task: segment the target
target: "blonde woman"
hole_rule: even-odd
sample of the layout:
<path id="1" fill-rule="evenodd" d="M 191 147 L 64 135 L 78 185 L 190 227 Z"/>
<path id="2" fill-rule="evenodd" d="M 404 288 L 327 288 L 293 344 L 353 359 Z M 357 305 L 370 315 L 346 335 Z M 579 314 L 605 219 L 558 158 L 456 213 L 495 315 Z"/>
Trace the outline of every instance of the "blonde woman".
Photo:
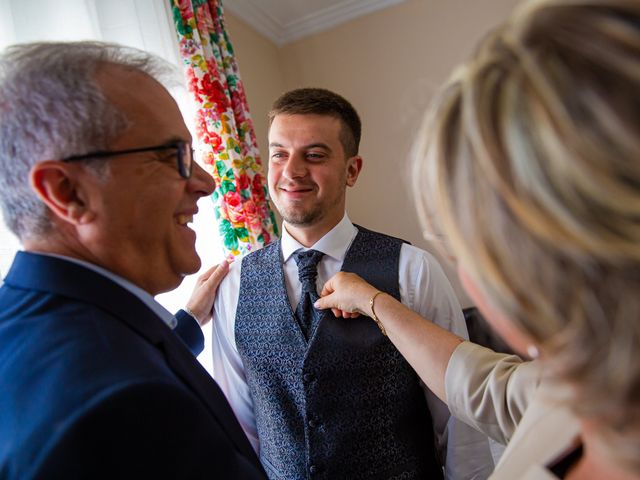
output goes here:
<path id="1" fill-rule="evenodd" d="M 640 479 L 640 2 L 636 0 L 569 0 L 528 2 L 482 44 L 471 60 L 457 71 L 438 97 L 420 136 L 414 162 L 414 187 L 418 208 L 430 234 L 442 235 L 456 261 L 462 283 L 492 325 L 522 357 L 540 357 L 524 363 L 517 357 L 497 354 L 458 338 L 418 316 L 351 274 L 341 273 L 328 282 L 317 305 L 348 317 L 363 313 L 374 318 L 431 389 L 450 406 L 453 414 L 508 445 L 491 479 Z"/>

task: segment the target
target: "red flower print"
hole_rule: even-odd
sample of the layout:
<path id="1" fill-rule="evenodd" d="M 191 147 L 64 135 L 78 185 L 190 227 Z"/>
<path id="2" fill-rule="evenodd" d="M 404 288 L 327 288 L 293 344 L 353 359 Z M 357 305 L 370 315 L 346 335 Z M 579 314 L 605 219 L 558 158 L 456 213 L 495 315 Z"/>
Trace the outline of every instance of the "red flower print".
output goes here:
<path id="1" fill-rule="evenodd" d="M 182 38 L 180 42 L 180 46 L 181 54 L 183 58 L 192 56 L 197 52 L 198 46 L 196 42 L 192 39 Z"/>
<path id="2" fill-rule="evenodd" d="M 211 165 L 211 166 L 215 165 L 215 157 L 212 152 L 208 151 L 207 151 L 202 154 L 202 160 L 205 165 Z M 215 174 L 216 170 L 214 170 Z"/>
<path id="3" fill-rule="evenodd" d="M 198 7 L 198 14 L 196 18 L 198 30 L 204 38 L 204 36 L 208 37 L 209 32 L 214 29 L 214 24 L 207 6 Z"/>
<path id="4" fill-rule="evenodd" d="M 223 201 L 226 205 L 229 219 L 232 223 L 245 223 L 245 218 L 243 210 L 242 199 L 240 195 L 236 192 L 231 191 L 226 193 L 223 197 Z"/>
<path id="5" fill-rule="evenodd" d="M 252 200 L 247 200 L 244 204 L 244 212 L 246 220 L 247 225 L 251 231 L 258 235 L 262 228 L 262 219 L 258 210 L 255 204 Z"/>
<path id="6" fill-rule="evenodd" d="M 252 186 L 252 193 L 254 200 L 259 203 L 264 201 L 265 199 L 262 176 L 257 172 L 253 179 Z"/>
<path id="7" fill-rule="evenodd" d="M 241 190 L 245 190 L 249 188 L 250 184 L 248 176 L 246 173 L 241 173 L 237 178 L 237 185 Z"/>

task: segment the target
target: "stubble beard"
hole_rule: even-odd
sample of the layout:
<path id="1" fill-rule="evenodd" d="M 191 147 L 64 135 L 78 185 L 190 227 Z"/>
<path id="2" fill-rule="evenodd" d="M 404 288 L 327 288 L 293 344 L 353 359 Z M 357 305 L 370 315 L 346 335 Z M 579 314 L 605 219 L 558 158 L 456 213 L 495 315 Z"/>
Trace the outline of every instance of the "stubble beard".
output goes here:
<path id="1" fill-rule="evenodd" d="M 285 222 L 291 225 L 304 226 L 312 225 L 322 218 L 322 208 L 312 208 L 307 210 L 294 208 L 282 209 L 278 208 L 280 214 Z"/>
<path id="2" fill-rule="evenodd" d="M 277 195 L 273 195 L 271 188 L 269 193 L 272 193 L 272 200 L 281 217 L 287 224 L 300 227 L 308 227 L 314 225 L 323 219 L 330 210 L 332 205 L 339 203 L 344 197 L 345 191 L 340 192 L 330 202 L 327 198 L 322 201 L 319 200 L 307 208 L 303 205 L 282 205 L 278 200 Z M 346 182 L 346 171 L 341 180 L 342 185 Z"/>

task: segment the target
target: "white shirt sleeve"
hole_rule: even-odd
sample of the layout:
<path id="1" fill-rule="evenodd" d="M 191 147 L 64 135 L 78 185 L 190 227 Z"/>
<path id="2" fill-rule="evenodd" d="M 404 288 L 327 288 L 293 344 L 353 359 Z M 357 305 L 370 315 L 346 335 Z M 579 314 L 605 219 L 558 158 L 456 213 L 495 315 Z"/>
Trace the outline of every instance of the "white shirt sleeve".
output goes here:
<path id="1" fill-rule="evenodd" d="M 230 265 L 230 270 L 219 286 L 214 306 L 212 334 L 213 368 L 213 376 L 225 394 L 240 424 L 256 452 L 260 451 L 252 400 L 244 372 L 244 367 L 236 346 L 235 337 L 235 322 L 240 284 L 241 261 L 236 261 Z"/>
<path id="2" fill-rule="evenodd" d="M 451 285 L 438 262 L 430 253 L 405 243 L 401 250 L 399 265 L 399 284 L 402 303 L 425 318 L 463 338 L 468 339 L 468 333 L 462 310 Z M 486 479 L 494 469 L 494 463 L 488 439 L 485 435 L 451 416 L 448 407 L 428 389 L 424 386 L 425 394 L 432 418 L 436 443 L 436 448 L 445 467 L 445 478 L 452 480 Z"/>

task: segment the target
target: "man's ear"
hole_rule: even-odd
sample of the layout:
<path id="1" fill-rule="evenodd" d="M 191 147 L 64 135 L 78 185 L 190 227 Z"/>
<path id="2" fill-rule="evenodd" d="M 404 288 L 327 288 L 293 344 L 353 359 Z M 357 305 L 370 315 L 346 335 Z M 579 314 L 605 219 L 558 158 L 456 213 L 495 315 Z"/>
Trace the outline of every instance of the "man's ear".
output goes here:
<path id="1" fill-rule="evenodd" d="M 50 160 L 37 163 L 31 169 L 29 176 L 30 186 L 57 218 L 75 225 L 85 224 L 91 221 L 95 216 L 89 207 L 84 187 L 78 177 L 78 169 L 74 166 L 58 161 Z"/>
<path id="2" fill-rule="evenodd" d="M 350 187 L 354 186 L 362 168 L 363 161 L 361 156 L 358 155 L 351 157 L 347 160 L 347 172 L 346 185 Z"/>

